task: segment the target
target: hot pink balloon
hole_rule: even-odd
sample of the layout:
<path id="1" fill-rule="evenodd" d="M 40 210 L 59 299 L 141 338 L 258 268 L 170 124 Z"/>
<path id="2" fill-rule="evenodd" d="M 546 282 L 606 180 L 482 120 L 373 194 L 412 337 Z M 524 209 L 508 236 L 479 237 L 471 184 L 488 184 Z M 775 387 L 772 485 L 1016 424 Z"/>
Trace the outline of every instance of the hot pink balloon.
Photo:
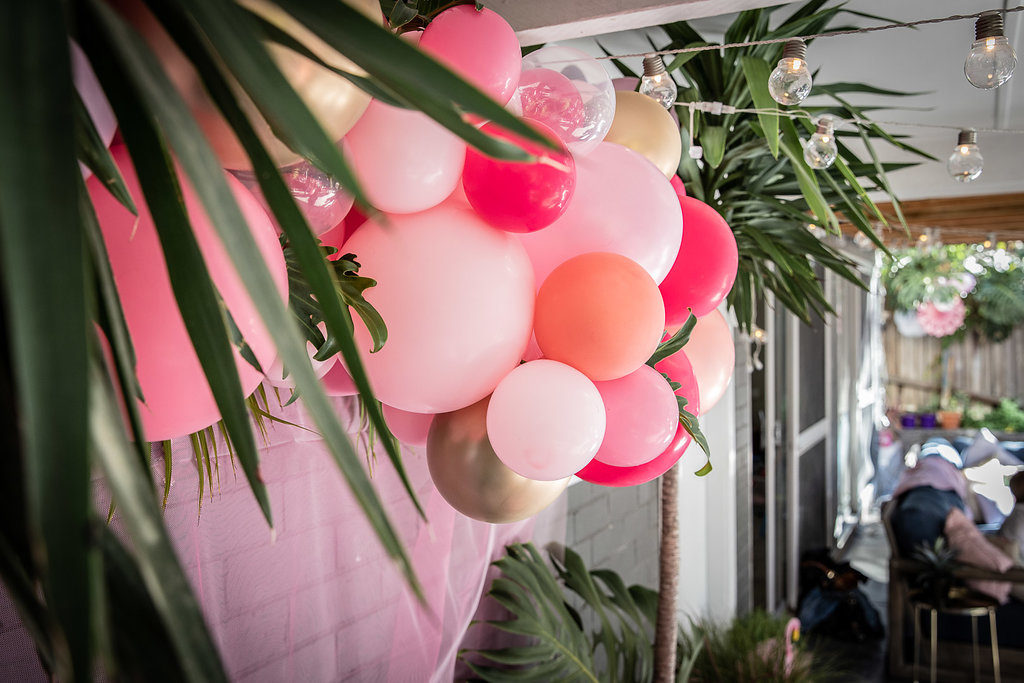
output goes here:
<path id="1" fill-rule="evenodd" d="M 601 142 L 588 156 L 577 159 L 577 179 L 575 192 L 564 215 L 543 231 L 517 236 L 525 247 L 532 261 L 538 287 L 558 265 L 571 258 L 588 252 L 610 252 L 623 255 L 637 262 L 659 283 L 667 274 L 678 252 L 683 230 L 679 201 L 667 178 L 647 159 L 630 149 L 613 143 Z"/>
<path id="2" fill-rule="evenodd" d="M 336 397 L 353 396 L 358 394 L 358 390 L 353 380 L 349 374 L 343 362 L 339 358 L 329 370 L 321 379 L 321 383 L 327 395 Z"/>
<path id="3" fill-rule="evenodd" d="M 97 78 L 84 52 L 75 42 L 71 40 L 70 45 L 74 85 L 99 135 L 105 146 L 109 147 L 113 139 L 117 126 L 116 118 Z M 79 161 L 83 179 L 88 179 L 92 174 L 91 170 Z"/>
<path id="4" fill-rule="evenodd" d="M 670 182 L 677 195 L 683 197 L 687 196 L 686 190 L 684 185 L 681 179 L 678 175 L 673 175 Z"/>
<path id="5" fill-rule="evenodd" d="M 606 428 L 604 440 L 595 457 L 599 461 L 609 465 L 624 467 L 639 465 L 654 459 L 668 447 L 674 437 L 678 424 L 678 408 L 676 399 L 670 386 L 658 371 L 646 364 L 637 370 L 616 380 L 595 382 L 603 400 L 606 414 Z"/>
<path id="6" fill-rule="evenodd" d="M 559 150 L 553 150 L 531 141 L 525 141 L 490 123 L 484 125 L 481 130 L 495 138 L 515 141 L 537 159 L 530 162 L 509 162 L 489 157 L 473 148 L 467 149 L 462 184 L 467 200 L 476 212 L 491 225 L 509 232 L 522 233 L 537 231 L 547 227 L 564 213 L 572 197 L 576 182 L 576 169 L 572 156 L 549 128 L 535 122 L 534 126 L 550 139 L 558 142 Z"/>
<path id="7" fill-rule="evenodd" d="M 421 112 L 390 106 L 375 99 L 345 138 L 349 160 L 355 175 L 371 204 L 387 213 L 414 213 L 436 206 L 452 193 L 461 175 L 466 154 L 466 145 L 462 140 Z"/>
<path id="8" fill-rule="evenodd" d="M 437 15 L 425 29 L 419 42 L 420 48 L 432 55 L 501 104 L 506 104 L 516 89 L 521 70 L 521 52 L 518 40 L 512 27 L 497 13 L 488 9 L 476 10 L 472 5 L 460 5 L 446 10 Z"/>
<path id="9" fill-rule="evenodd" d="M 554 131 L 563 142 L 568 143 L 574 141 L 573 133 L 580 127 L 584 120 L 585 114 L 583 101 L 579 91 L 572 81 L 553 69 L 543 68 L 532 68 L 523 71 L 520 77 L 517 92 L 521 114 L 524 118 L 540 123 Z"/>
<path id="10" fill-rule="evenodd" d="M 564 478 L 576 472 L 594 457 L 604 437 L 606 420 L 601 395 L 593 383 L 577 370 L 558 362 L 542 359 L 520 365 L 510 372 L 495 389 L 488 406 L 487 417 L 487 434 L 494 452 L 505 465 L 522 476 L 536 480 L 551 481 Z"/>
<path id="11" fill-rule="evenodd" d="M 687 399 L 686 411 L 696 416 L 701 414 L 701 398 L 698 383 L 692 365 L 684 352 L 681 350 L 657 363 L 654 368 L 659 374 L 664 373 L 673 381 L 678 382 L 681 386 L 675 391 L 675 395 Z"/>
<path id="12" fill-rule="evenodd" d="M 95 177 L 86 184 L 102 230 L 137 361 L 136 373 L 146 402 L 139 406 L 146 438 L 151 441 L 167 440 L 203 429 L 219 420 L 219 412 L 185 327 L 172 292 L 158 236 L 126 149 L 117 145 L 110 151 L 138 208 L 138 219 L 122 206 Z M 184 203 L 209 272 L 241 333 L 264 368 L 271 366 L 277 352 L 200 201 L 187 182 L 182 184 Z M 287 297 L 287 277 L 283 255 L 273 226 L 258 202 L 234 177 L 225 175 L 284 301 Z M 234 352 L 244 395 L 249 395 L 264 377 Z"/>
<path id="13" fill-rule="evenodd" d="M 734 371 L 735 359 L 735 349 L 731 330 L 723 315 L 716 310 L 705 316 L 698 318 L 688 342 L 682 351 L 690 362 L 699 388 L 702 410 L 705 412 L 718 402 L 724 394 Z"/>
<path id="14" fill-rule="evenodd" d="M 671 270 L 659 286 L 665 303 L 667 326 L 683 324 L 689 315 L 688 307 L 698 317 L 708 314 L 722 302 L 732 287 L 736 277 L 738 265 L 738 251 L 734 234 L 722 216 L 711 206 L 694 198 L 679 196 L 679 203 L 682 209 L 684 228 L 680 249 Z"/>
<path id="15" fill-rule="evenodd" d="M 434 414 L 414 413 L 400 410 L 384 403 L 383 408 L 383 416 L 390 430 L 399 441 L 410 446 L 425 446 L 427 441 L 430 426 L 433 420 Z"/>
<path id="16" fill-rule="evenodd" d="M 372 354 L 370 337 L 360 319 L 355 319 L 355 336 L 374 390 L 382 402 L 400 409 L 420 413 L 450 412 L 486 397 L 506 374 L 519 363 L 531 333 L 535 290 L 528 258 L 514 236 L 487 226 L 469 207 L 457 202 L 449 202 L 417 214 L 387 216 L 387 220 L 369 219 L 345 244 L 342 251 L 354 253 L 362 266 L 360 273 L 379 283 L 365 292 L 366 299 L 380 312 L 388 327 L 388 339 L 382 350 Z"/>

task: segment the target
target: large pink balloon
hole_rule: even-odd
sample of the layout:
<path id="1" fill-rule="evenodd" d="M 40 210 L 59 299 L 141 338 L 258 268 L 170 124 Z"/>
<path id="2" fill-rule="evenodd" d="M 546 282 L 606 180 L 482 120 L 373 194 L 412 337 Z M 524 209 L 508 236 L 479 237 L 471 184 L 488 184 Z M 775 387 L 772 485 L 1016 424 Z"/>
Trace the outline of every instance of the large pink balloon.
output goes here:
<path id="1" fill-rule="evenodd" d="M 672 441 L 678 425 L 678 406 L 671 387 L 658 371 L 646 364 L 637 370 L 616 380 L 595 382 L 603 400 L 606 414 L 606 430 L 604 440 L 595 458 L 605 464 L 623 467 L 639 465 L 652 460 L 664 451 Z"/>
<path id="2" fill-rule="evenodd" d="M 325 375 L 321 378 L 321 382 L 327 395 L 336 397 L 353 396 L 358 394 L 358 390 L 353 380 L 349 374 L 343 362 L 338 358 Z"/>
<path id="3" fill-rule="evenodd" d="M 528 257 L 513 235 L 489 227 L 469 207 L 458 202 L 448 202 L 418 214 L 386 216 L 387 220 L 369 219 L 345 244 L 342 251 L 355 253 L 362 266 L 360 274 L 375 279 L 378 284 L 365 292 L 366 299 L 380 312 L 388 328 L 388 340 L 380 352 L 369 354 L 372 344 L 364 325 L 356 318 L 355 335 L 374 390 L 382 402 L 409 412 L 434 413 L 453 411 L 484 398 L 521 359 L 531 333 L 535 290 Z"/>
<path id="4" fill-rule="evenodd" d="M 518 40 L 513 29 L 500 15 L 489 9 L 476 10 L 472 5 L 460 5 L 446 10 L 437 15 L 423 32 L 419 42 L 420 48 L 434 56 L 464 78 L 503 105 L 509 101 L 518 84 L 521 67 L 521 53 Z"/>
<path id="5" fill-rule="evenodd" d="M 467 150 L 462 184 L 467 200 L 477 213 L 494 227 L 517 233 L 533 232 L 547 227 L 564 213 L 573 194 L 576 182 L 575 162 L 565 146 L 549 128 L 535 122 L 534 126 L 547 137 L 560 145 L 558 150 L 552 150 L 532 141 L 525 141 L 490 123 L 484 125 L 481 130 L 496 138 L 515 141 L 537 159 L 530 162 L 514 162 L 499 160 L 485 155 L 472 147 Z"/>
<path id="6" fill-rule="evenodd" d="M 138 208 L 138 219 L 119 204 L 95 177 L 86 183 L 102 230 L 137 361 L 136 373 L 146 402 L 139 406 L 146 438 L 154 442 L 185 435 L 207 427 L 219 419 L 219 412 L 173 296 L 158 236 L 126 149 L 117 145 L 110 151 Z M 196 195 L 187 183 L 183 183 L 183 200 L 210 275 L 243 335 L 263 368 L 269 367 L 277 354 L 273 343 L 237 274 L 230 259 Z M 257 200 L 229 175 L 225 175 L 284 301 L 287 296 L 287 277 L 283 255 L 273 226 Z M 264 377 L 234 352 L 244 394 L 249 395 Z"/>
<path id="7" fill-rule="evenodd" d="M 735 349 L 731 330 L 723 315 L 716 310 L 705 316 L 699 318 L 683 351 L 690 362 L 698 384 L 702 408 L 705 412 L 718 402 L 725 392 L 733 373 L 735 362 Z"/>
<path id="8" fill-rule="evenodd" d="M 97 78 L 85 54 L 76 42 L 70 41 L 74 85 L 99 135 L 105 146 L 109 147 L 113 139 L 117 126 L 116 118 Z M 84 179 L 88 179 L 92 174 L 91 170 L 79 161 L 81 173 Z"/>
<path id="9" fill-rule="evenodd" d="M 660 286 L 666 309 L 666 322 L 668 326 L 681 325 L 688 317 L 690 308 L 697 317 L 706 315 L 722 302 L 732 287 L 736 277 L 738 264 L 738 252 L 734 233 L 719 213 L 709 205 L 694 198 L 679 195 L 685 228 L 680 248 L 671 269 Z"/>
<path id="10" fill-rule="evenodd" d="M 383 416 L 393 435 L 403 443 L 412 446 L 426 446 L 429 431 L 434 415 L 430 414 L 414 413 L 400 410 L 384 403 L 383 408 Z"/>
<path id="11" fill-rule="evenodd" d="M 348 157 L 356 177 L 371 203 L 377 208 L 388 213 L 415 213 L 435 206 L 449 196 L 455 188 L 461 175 L 467 147 L 460 139 L 421 112 L 390 106 L 375 99 L 345 138 Z"/>
<path id="12" fill-rule="evenodd" d="M 577 175 L 576 190 L 564 215 L 543 231 L 518 236 L 530 256 L 538 285 L 559 265 L 572 257 L 591 252 L 610 252 L 623 255 L 637 262 L 659 283 L 663 280 L 678 252 L 683 230 L 683 223 L 677 196 L 667 178 L 647 159 L 630 149 L 613 143 L 601 142 L 588 156 L 576 159 Z"/>
<path id="13" fill-rule="evenodd" d="M 593 383 L 577 370 L 558 362 L 541 359 L 518 366 L 501 381 L 491 397 L 487 414 L 487 434 L 494 452 L 505 465 L 522 476 L 536 480 L 551 481 L 564 478 L 577 471 L 594 457 L 604 438 L 606 419 L 601 395 Z"/>

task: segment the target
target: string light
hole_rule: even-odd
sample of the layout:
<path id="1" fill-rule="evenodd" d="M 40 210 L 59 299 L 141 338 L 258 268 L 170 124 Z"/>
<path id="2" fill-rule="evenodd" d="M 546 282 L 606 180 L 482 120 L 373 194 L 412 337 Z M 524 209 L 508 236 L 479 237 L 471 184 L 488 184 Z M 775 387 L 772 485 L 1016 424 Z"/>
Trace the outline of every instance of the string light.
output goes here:
<path id="1" fill-rule="evenodd" d="M 807 47 L 804 40 L 797 38 L 786 42 L 782 56 L 777 65 L 770 75 L 768 81 L 768 89 L 773 99 L 781 105 L 795 105 L 803 101 L 810 93 L 812 85 L 811 73 L 807 67 L 806 55 Z"/>
<path id="2" fill-rule="evenodd" d="M 657 101 L 668 110 L 672 108 L 678 93 L 678 88 L 674 80 L 667 71 L 662 57 L 655 55 L 648 55 L 643 60 L 643 74 L 639 87 L 639 92 Z"/>
<path id="3" fill-rule="evenodd" d="M 977 144 L 977 133 L 974 129 L 961 130 L 958 136 L 957 143 L 947 162 L 947 171 L 955 181 L 963 183 L 971 182 L 979 177 L 983 170 L 983 158 Z"/>
<path id="4" fill-rule="evenodd" d="M 812 169 L 821 170 L 831 167 L 838 156 L 838 148 L 836 143 L 831 117 L 823 116 L 818 119 L 816 130 L 806 145 L 804 151 L 804 160 Z"/>
<path id="5" fill-rule="evenodd" d="M 1000 86 L 1011 78 L 1017 61 L 1016 54 L 1004 35 L 1004 19 L 997 11 L 984 12 L 977 20 L 975 28 L 975 39 L 964 65 L 964 72 L 967 79 L 973 86 L 983 89 L 993 89 Z"/>

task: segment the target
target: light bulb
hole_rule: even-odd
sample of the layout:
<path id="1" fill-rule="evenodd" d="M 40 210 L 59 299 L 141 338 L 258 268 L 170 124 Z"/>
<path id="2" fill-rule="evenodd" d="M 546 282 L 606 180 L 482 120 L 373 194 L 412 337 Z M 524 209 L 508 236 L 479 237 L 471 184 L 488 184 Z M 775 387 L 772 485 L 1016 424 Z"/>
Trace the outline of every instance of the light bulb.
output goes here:
<path id="1" fill-rule="evenodd" d="M 835 161 L 838 155 L 838 150 L 833 129 L 833 124 L 830 118 L 824 116 L 818 119 L 816 130 L 807 143 L 804 150 L 804 160 L 813 169 L 821 170 L 829 168 Z"/>
<path id="2" fill-rule="evenodd" d="M 975 32 L 976 36 L 964 65 L 965 76 L 974 87 L 985 89 L 992 89 L 1000 86 L 1011 78 L 1017 61 L 1016 54 L 1004 35 L 1004 28 L 1002 15 L 995 11 L 985 13 L 977 19 Z"/>
<path id="3" fill-rule="evenodd" d="M 964 183 L 973 181 L 980 176 L 983 170 L 983 158 L 977 144 L 977 133 L 973 130 L 962 130 L 959 134 L 957 144 L 947 163 L 947 169 L 950 175 L 954 180 Z"/>
<path id="4" fill-rule="evenodd" d="M 800 103 L 809 95 L 812 84 L 811 74 L 807 67 L 806 56 L 806 45 L 802 39 L 794 39 L 787 42 L 781 59 L 769 78 L 768 85 L 771 96 L 778 103 L 784 105 L 792 105 Z"/>
<path id="5" fill-rule="evenodd" d="M 643 63 L 644 72 L 639 87 L 639 92 L 655 100 L 666 109 L 671 109 L 676 100 L 678 89 L 676 83 L 666 69 L 663 59 L 656 55 L 644 56 Z"/>

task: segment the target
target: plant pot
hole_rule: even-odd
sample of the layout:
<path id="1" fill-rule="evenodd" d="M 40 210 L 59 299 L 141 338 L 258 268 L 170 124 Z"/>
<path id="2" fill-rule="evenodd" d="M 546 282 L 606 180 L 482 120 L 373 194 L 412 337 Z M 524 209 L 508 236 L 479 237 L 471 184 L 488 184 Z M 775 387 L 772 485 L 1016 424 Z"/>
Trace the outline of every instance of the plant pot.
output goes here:
<path id="1" fill-rule="evenodd" d="M 918 416 L 913 413 L 904 413 L 900 419 L 900 423 L 903 428 L 911 429 L 917 427 Z"/>
<path id="2" fill-rule="evenodd" d="M 918 416 L 920 421 L 919 426 L 924 429 L 934 429 L 936 426 L 936 417 L 935 413 L 923 413 Z"/>
<path id="3" fill-rule="evenodd" d="M 954 430 L 959 428 L 962 420 L 962 413 L 955 411 L 944 410 L 937 413 L 938 420 L 944 430 Z"/>

